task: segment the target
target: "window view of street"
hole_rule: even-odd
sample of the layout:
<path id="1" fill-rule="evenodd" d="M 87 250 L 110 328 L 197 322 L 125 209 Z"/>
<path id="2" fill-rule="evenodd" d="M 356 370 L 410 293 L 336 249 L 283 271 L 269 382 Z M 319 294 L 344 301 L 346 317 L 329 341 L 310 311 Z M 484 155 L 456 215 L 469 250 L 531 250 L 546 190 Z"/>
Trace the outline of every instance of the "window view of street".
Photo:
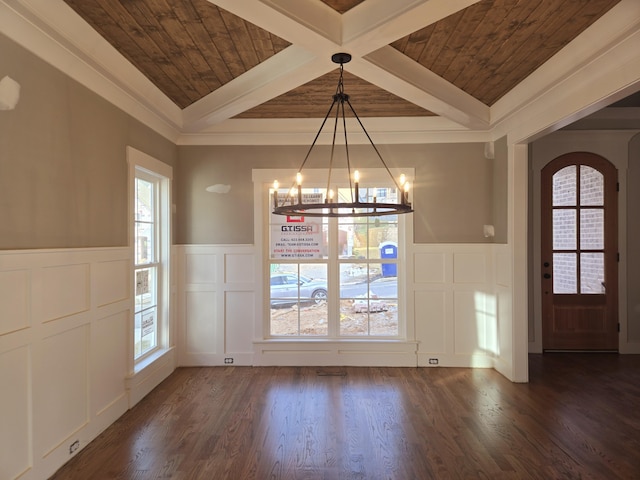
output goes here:
<path id="1" fill-rule="evenodd" d="M 368 336 L 397 337 L 400 331 L 398 320 L 398 223 L 396 216 L 381 217 L 313 218 L 291 218 L 272 215 L 271 225 L 270 284 L 269 296 L 270 306 L 270 336 L 301 337 L 363 337 Z M 361 194 L 389 200 L 396 193 L 394 188 L 361 189 Z M 328 302 L 332 295 L 337 295 L 337 301 Z M 330 311 L 329 303 L 335 307 L 335 311 Z"/>

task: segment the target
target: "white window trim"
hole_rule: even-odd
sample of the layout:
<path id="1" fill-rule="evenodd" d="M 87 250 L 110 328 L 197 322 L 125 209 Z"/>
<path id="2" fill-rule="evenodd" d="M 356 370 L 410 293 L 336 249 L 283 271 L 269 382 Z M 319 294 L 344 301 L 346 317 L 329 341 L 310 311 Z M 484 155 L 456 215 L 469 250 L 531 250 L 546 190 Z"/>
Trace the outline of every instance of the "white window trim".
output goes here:
<path id="1" fill-rule="evenodd" d="M 254 169 L 251 174 L 254 185 L 254 242 L 260 248 L 256 248 L 256 271 L 261 272 L 262 288 L 256 294 L 256 312 L 261 312 L 256 318 L 254 331 L 259 343 L 296 342 L 307 343 L 311 342 L 350 343 L 369 343 L 412 342 L 415 338 L 415 328 L 413 320 L 413 310 L 409 304 L 408 283 L 413 274 L 412 250 L 413 240 L 413 226 L 412 215 L 398 215 L 399 243 L 403 248 L 398 248 L 398 264 L 402 266 L 402 274 L 398 279 L 398 297 L 399 335 L 395 339 L 370 337 L 357 338 L 351 337 L 308 338 L 300 337 L 290 338 L 270 337 L 268 307 L 264 299 L 269 298 L 268 286 L 264 280 L 264 275 L 269 263 L 269 236 L 268 217 L 271 211 L 271 205 L 269 201 L 269 189 L 273 187 L 273 181 L 277 179 L 282 188 L 288 188 L 288 179 L 293 183 L 297 170 L 293 169 Z M 361 183 L 363 187 L 371 187 L 390 182 L 388 171 L 383 168 L 360 168 L 361 178 L 366 179 Z M 325 188 L 322 184 L 328 173 L 328 169 L 307 169 L 304 182 L 306 186 Z M 410 184 L 414 185 L 415 170 L 411 168 L 390 168 L 391 174 L 397 179 L 403 173 Z M 332 169 L 332 178 L 347 179 L 349 174 L 346 169 Z M 311 172 L 319 180 L 312 183 L 307 172 Z"/>
<path id="2" fill-rule="evenodd" d="M 147 367 L 170 350 L 172 342 L 171 327 L 171 297 L 170 293 L 171 283 L 171 196 L 173 173 L 172 167 L 132 147 L 127 147 L 127 160 L 129 169 L 128 188 L 129 195 L 128 208 L 128 237 L 131 256 L 131 271 L 133 275 L 135 260 L 135 232 L 133 227 L 135 218 L 134 214 L 135 188 L 136 171 L 141 170 L 150 175 L 160 179 L 159 222 L 158 220 L 159 240 L 157 247 L 158 279 L 159 286 L 157 302 L 158 328 L 157 347 L 137 359 L 134 358 L 133 334 L 134 322 L 133 314 L 134 310 L 134 303 L 133 287 L 131 293 L 131 309 L 129 334 L 129 371 L 136 373 Z"/>

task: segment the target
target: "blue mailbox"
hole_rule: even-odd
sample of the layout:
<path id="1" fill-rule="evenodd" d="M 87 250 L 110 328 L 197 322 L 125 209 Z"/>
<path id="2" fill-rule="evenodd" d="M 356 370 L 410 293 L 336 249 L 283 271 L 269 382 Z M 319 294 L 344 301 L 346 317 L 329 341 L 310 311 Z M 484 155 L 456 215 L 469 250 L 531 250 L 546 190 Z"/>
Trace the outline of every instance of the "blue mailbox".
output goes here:
<path id="1" fill-rule="evenodd" d="M 383 242 L 379 244 L 380 251 L 380 255 L 381 259 L 393 258 L 397 258 L 398 247 L 396 242 Z M 381 263 L 382 271 L 382 277 L 397 277 L 397 267 L 396 263 Z"/>

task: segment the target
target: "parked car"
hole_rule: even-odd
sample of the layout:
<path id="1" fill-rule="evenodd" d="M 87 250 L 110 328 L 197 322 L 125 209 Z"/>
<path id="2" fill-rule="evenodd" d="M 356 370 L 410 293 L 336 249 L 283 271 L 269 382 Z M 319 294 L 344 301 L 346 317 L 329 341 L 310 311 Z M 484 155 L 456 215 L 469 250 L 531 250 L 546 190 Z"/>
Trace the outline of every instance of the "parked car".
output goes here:
<path id="1" fill-rule="evenodd" d="M 313 302 L 318 303 L 325 302 L 327 298 L 327 284 L 326 280 L 314 279 L 301 275 L 283 273 L 279 274 L 271 274 L 270 287 L 271 306 L 279 306 L 292 305 L 301 302 Z"/>

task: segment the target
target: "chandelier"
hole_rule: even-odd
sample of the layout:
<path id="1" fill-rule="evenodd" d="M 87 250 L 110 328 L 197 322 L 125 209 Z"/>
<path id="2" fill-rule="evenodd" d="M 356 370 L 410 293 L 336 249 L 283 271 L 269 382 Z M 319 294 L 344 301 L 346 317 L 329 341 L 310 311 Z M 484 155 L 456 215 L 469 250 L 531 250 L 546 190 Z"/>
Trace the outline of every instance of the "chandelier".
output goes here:
<path id="1" fill-rule="evenodd" d="M 351 55 L 347 53 L 337 53 L 332 56 L 332 61 L 340 65 L 340 74 L 336 91 L 333 97 L 333 101 L 303 161 L 296 174 L 296 178 L 287 194 L 278 196 L 279 182 L 275 180 L 273 186 L 273 214 L 292 216 L 321 217 L 366 217 L 402 214 L 413 212 L 409 197 L 409 183 L 402 174 L 397 181 L 393 176 L 391 172 L 351 104 L 349 97 L 344 91 L 343 78 L 344 64 L 351 60 Z M 378 202 L 374 195 L 370 202 L 366 194 L 364 199 L 360 199 L 360 173 L 355 169 L 352 176 L 345 115 L 345 103 L 347 104 L 396 188 L 398 193 L 396 203 Z M 327 121 L 333 110 L 336 106 L 330 159 L 324 201 L 316 195 L 311 195 L 311 201 L 303 202 L 302 171 Z M 340 201 L 336 192 L 330 189 L 337 135 L 340 121 L 344 132 L 344 143 L 349 189 L 349 201 Z"/>

